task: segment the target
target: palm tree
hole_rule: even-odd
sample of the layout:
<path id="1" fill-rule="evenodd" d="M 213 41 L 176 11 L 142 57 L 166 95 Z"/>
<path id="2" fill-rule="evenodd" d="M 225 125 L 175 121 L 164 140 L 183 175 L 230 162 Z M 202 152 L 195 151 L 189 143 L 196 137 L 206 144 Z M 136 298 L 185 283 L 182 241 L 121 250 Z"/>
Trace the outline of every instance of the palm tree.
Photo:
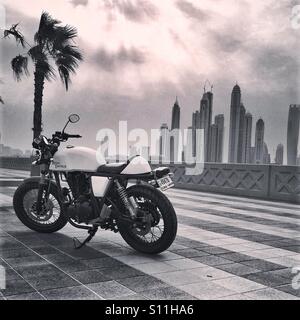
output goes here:
<path id="1" fill-rule="evenodd" d="M 43 12 L 40 21 L 39 28 L 34 37 L 34 46 L 28 44 L 23 35 L 18 28 L 18 24 L 13 25 L 10 29 L 4 31 L 4 38 L 9 38 L 13 36 L 18 44 L 25 48 L 30 48 L 25 54 L 20 54 L 11 60 L 11 66 L 16 80 L 20 81 L 23 75 L 29 76 L 28 67 L 28 59 L 30 58 L 34 65 L 34 104 L 33 127 L 33 138 L 38 137 L 42 131 L 42 111 L 43 95 L 45 80 L 49 81 L 55 77 L 55 70 L 51 62 L 56 65 L 59 75 L 67 91 L 71 80 L 71 73 L 75 74 L 77 68 L 79 64 L 83 59 L 82 55 L 74 41 L 77 36 L 77 29 L 68 25 L 62 26 L 60 21 L 52 18 L 47 12 Z"/>

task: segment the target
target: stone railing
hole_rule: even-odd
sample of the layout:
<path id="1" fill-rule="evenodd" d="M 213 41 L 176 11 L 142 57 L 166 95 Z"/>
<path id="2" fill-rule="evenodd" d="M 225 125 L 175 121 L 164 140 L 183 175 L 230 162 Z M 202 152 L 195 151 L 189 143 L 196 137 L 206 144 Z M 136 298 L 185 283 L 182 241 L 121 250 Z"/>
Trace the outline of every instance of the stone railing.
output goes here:
<path id="1" fill-rule="evenodd" d="M 237 164 L 211 163 L 205 163 L 204 168 L 202 173 L 198 175 L 186 175 L 186 165 L 176 164 L 168 165 L 174 174 L 175 187 L 185 189 L 216 193 L 221 193 L 231 195 L 251 197 L 274 200 L 278 200 L 292 202 L 300 202 L 300 167 L 296 166 L 257 165 Z M 153 165 L 155 168 L 159 165 Z"/>
<path id="2" fill-rule="evenodd" d="M 205 163 L 203 172 L 198 175 L 186 175 L 186 166 L 183 164 L 174 164 L 168 165 L 174 174 L 175 187 L 185 189 L 196 190 L 200 191 L 250 197 L 273 200 L 277 200 L 300 203 L 300 166 L 294 166 L 260 165 L 234 164 L 211 163 Z M 9 169 L 30 170 L 31 159 L 27 158 L 0 158 L 0 167 Z M 165 166 L 161 165 L 153 164 L 152 167 Z"/>
<path id="3" fill-rule="evenodd" d="M 19 170 L 30 170 L 31 164 L 31 160 L 30 158 L 16 157 L 0 157 L 0 168 L 12 169 Z"/>

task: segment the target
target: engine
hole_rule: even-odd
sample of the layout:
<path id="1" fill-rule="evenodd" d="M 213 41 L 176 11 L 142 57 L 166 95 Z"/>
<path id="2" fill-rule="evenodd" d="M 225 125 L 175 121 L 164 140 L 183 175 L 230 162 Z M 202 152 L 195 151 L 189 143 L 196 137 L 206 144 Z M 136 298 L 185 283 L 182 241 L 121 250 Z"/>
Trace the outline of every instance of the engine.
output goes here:
<path id="1" fill-rule="evenodd" d="M 67 180 L 73 196 L 74 200 L 72 204 L 68 206 L 67 215 L 78 223 L 87 223 L 96 217 L 94 212 L 90 197 L 91 189 L 89 181 L 85 174 L 78 172 L 67 173 Z"/>

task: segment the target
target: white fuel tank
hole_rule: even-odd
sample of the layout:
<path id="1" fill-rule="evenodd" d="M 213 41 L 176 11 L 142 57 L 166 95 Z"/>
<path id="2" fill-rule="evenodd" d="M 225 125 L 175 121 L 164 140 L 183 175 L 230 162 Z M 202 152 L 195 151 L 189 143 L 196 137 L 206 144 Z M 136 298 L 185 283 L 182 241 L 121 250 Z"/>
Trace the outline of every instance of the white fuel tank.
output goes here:
<path id="1" fill-rule="evenodd" d="M 103 156 L 99 155 L 99 151 L 98 153 L 93 149 L 85 147 L 77 147 L 69 146 L 64 149 L 61 149 L 56 152 L 53 158 L 53 160 L 50 166 L 50 170 L 55 171 L 78 171 L 95 172 L 99 166 L 105 164 L 106 162 Z"/>

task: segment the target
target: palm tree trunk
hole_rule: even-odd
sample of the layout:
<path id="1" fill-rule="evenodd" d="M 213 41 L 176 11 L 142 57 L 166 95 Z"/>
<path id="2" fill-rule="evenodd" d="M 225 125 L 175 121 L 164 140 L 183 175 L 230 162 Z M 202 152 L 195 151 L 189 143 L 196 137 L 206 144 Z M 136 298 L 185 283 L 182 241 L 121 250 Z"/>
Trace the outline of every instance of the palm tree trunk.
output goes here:
<path id="1" fill-rule="evenodd" d="M 41 71 L 37 62 L 35 67 L 34 78 L 34 104 L 33 125 L 33 139 L 38 137 L 41 134 L 42 130 L 42 111 L 43 95 L 44 85 L 45 79 L 43 71 Z M 40 172 L 39 167 L 32 166 L 31 171 L 31 176 L 41 175 L 40 174 Z"/>

